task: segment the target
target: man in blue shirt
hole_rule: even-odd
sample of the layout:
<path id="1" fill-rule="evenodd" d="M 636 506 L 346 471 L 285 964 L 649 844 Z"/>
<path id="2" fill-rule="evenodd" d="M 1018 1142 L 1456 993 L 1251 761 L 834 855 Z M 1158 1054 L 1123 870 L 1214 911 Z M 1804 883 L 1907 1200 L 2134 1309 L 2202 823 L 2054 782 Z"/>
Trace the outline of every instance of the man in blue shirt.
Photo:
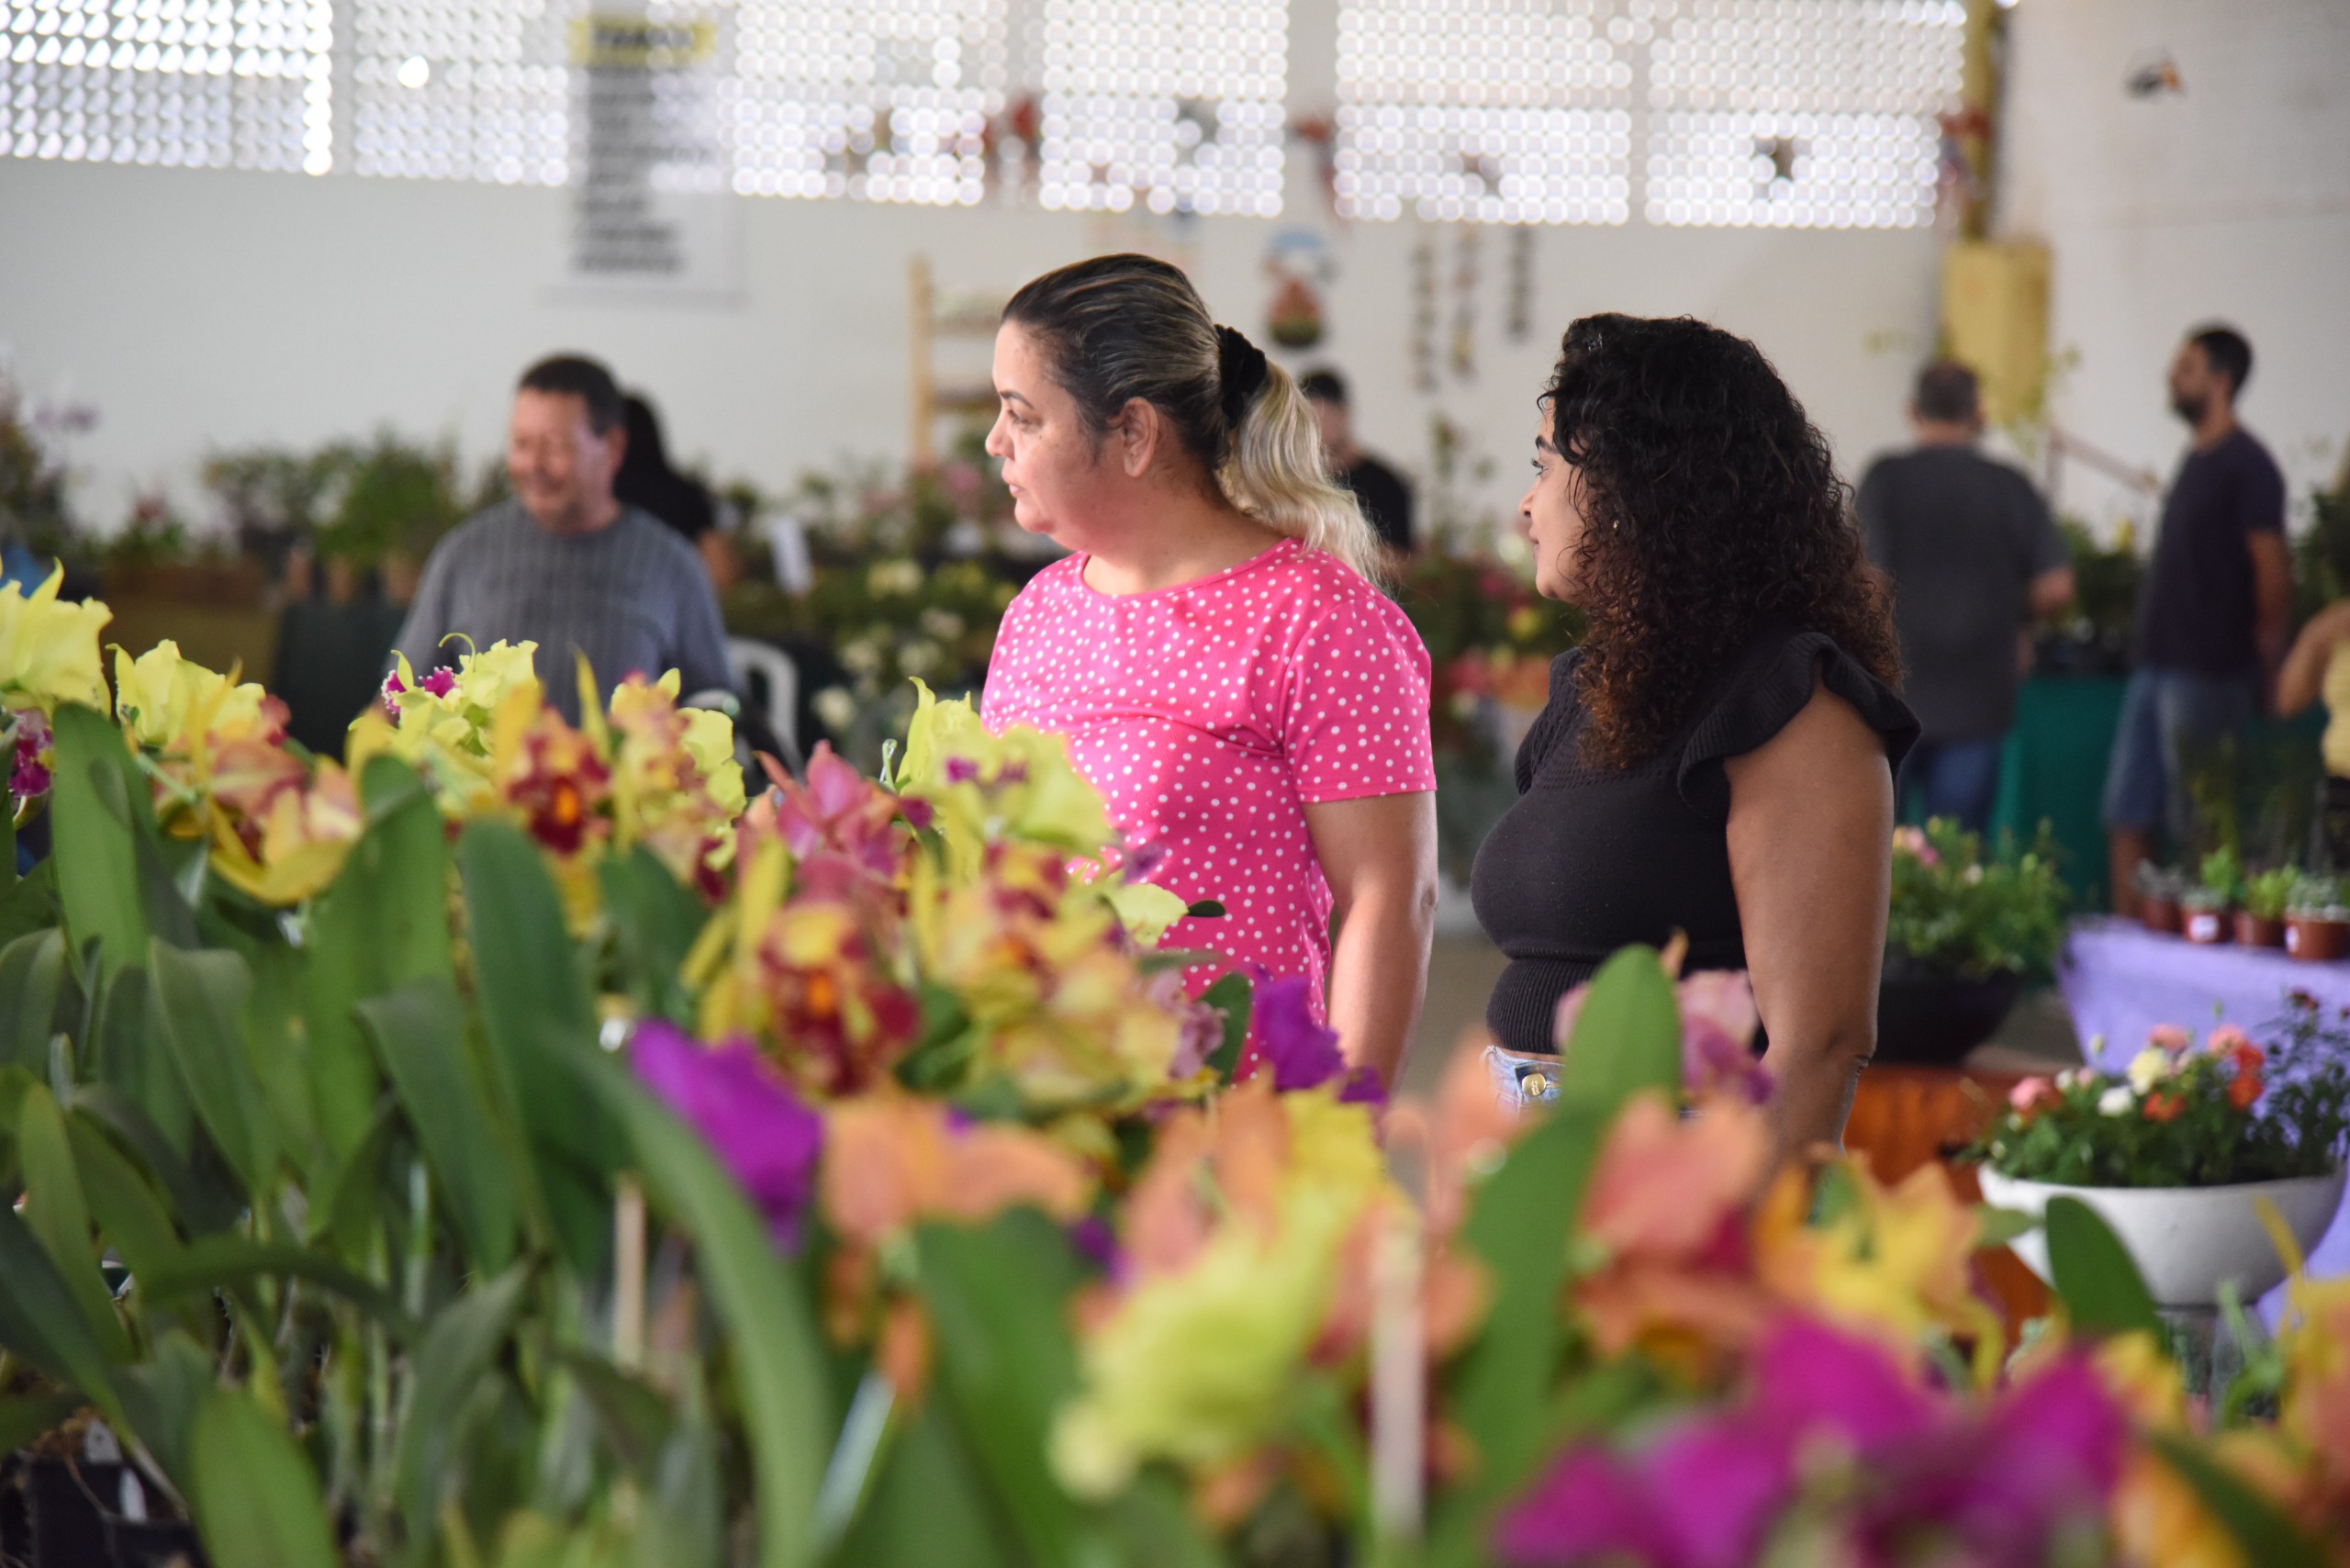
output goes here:
<path id="1" fill-rule="evenodd" d="M 2190 427 L 2192 442 L 2166 495 L 2154 555 L 2139 607 L 2134 664 L 2112 750 L 2104 799 L 2114 906 L 2124 914 L 2135 912 L 2135 875 L 2165 829 L 2177 850 L 2188 848 L 2193 824 L 2181 762 L 2199 746 L 2242 729 L 2259 705 L 2287 647 L 2290 628 L 2290 565 L 2284 535 L 2285 487 L 2281 472 L 2266 448 L 2236 421 L 2235 406 L 2252 367 L 2252 349 L 2240 333 L 2213 325 L 2193 332 L 2176 355 L 2169 376 L 2172 408 Z"/>

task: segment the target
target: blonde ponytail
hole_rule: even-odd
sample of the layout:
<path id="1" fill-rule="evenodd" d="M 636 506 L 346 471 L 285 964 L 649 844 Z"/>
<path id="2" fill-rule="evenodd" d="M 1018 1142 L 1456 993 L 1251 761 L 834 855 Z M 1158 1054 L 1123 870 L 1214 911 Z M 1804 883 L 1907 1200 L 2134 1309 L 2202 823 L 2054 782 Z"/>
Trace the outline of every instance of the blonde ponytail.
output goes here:
<path id="1" fill-rule="evenodd" d="M 1226 498 L 1239 510 L 1282 534 L 1333 555 L 1374 585 L 1383 582 L 1387 566 L 1379 543 L 1354 495 L 1328 477 L 1316 425 L 1305 398 L 1286 371 L 1269 363 L 1263 383 L 1247 405 L 1215 477 Z"/>
<path id="2" fill-rule="evenodd" d="M 1125 254 L 1092 258 L 1035 278 L 1013 296 L 1002 316 L 1041 338 L 1055 376 L 1097 437 L 1132 399 L 1147 400 L 1171 419 L 1186 451 L 1201 465 L 1228 503 L 1274 531 L 1333 555 L 1375 585 L 1385 577 L 1383 555 L 1353 495 L 1328 478 L 1312 411 L 1292 378 L 1233 329 L 1217 327 L 1186 275 L 1156 258 Z"/>

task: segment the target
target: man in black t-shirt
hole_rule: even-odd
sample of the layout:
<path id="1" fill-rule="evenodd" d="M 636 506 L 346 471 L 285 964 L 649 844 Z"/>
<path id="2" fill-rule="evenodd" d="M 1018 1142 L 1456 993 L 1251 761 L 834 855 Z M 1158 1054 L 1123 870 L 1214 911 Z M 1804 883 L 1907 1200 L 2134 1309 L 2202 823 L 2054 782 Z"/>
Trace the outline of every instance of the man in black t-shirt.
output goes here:
<path id="1" fill-rule="evenodd" d="M 1904 697 L 1924 731 L 1903 769 L 1901 798 L 1922 797 L 1923 815 L 1953 817 L 1973 833 L 1986 831 L 1996 793 L 2003 737 L 2011 725 L 2031 622 L 2062 609 L 2075 591 L 2069 555 L 2041 497 L 2021 472 L 1981 455 L 1975 445 L 1982 429 L 1976 376 L 1964 365 L 1938 361 L 1920 372 L 1909 412 L 1919 445 L 1874 463 L 1860 485 L 1856 502 L 1872 563 L 1892 584 L 1905 671 Z"/>
<path id="2" fill-rule="evenodd" d="M 1299 384 L 1317 420 L 1326 463 L 1333 480 L 1353 492 L 1380 542 L 1401 556 L 1414 549 L 1413 498 L 1406 482 L 1391 468 L 1354 442 L 1346 384 L 1337 372 L 1325 368 L 1308 373 Z"/>
<path id="3" fill-rule="evenodd" d="M 2165 498 L 2154 553 L 2140 602 L 2132 674 L 2113 746 L 2104 800 L 2114 904 L 2124 914 L 2135 911 L 2135 874 L 2165 828 L 2182 850 L 2193 827 L 2182 775 L 2182 752 L 2245 724 L 2286 651 L 2290 616 L 2290 568 L 2284 535 L 2285 487 L 2280 471 L 2266 448 L 2236 422 L 2234 405 L 2251 369 L 2252 351 L 2241 334 L 2216 325 L 2196 331 L 2181 348 L 2170 370 L 2171 406 L 2190 426 L 2193 441 Z"/>

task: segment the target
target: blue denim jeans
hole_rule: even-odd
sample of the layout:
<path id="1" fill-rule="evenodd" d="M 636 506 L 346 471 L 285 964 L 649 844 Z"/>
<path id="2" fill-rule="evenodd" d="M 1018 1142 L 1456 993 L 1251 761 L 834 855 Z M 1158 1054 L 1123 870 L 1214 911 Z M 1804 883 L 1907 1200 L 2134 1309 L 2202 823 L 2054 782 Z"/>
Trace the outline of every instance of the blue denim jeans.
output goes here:
<path id="1" fill-rule="evenodd" d="M 1901 798 L 1905 809 L 1913 796 L 1921 800 L 1923 818 L 1953 817 L 1966 831 L 1982 835 L 1987 830 L 1997 794 L 2004 740 L 1996 738 L 1967 740 L 1922 740 L 1910 751 L 1902 773 Z"/>
<path id="2" fill-rule="evenodd" d="M 2257 709 L 2258 684 L 2255 676 L 2219 677 L 2192 672 L 2140 669 L 2130 678 L 2111 752 L 2101 814 L 2108 827 L 2141 831 L 2166 830 L 2175 844 L 2187 845 L 2192 834 L 2192 807 L 2183 778 L 2182 747 L 2243 731 Z"/>

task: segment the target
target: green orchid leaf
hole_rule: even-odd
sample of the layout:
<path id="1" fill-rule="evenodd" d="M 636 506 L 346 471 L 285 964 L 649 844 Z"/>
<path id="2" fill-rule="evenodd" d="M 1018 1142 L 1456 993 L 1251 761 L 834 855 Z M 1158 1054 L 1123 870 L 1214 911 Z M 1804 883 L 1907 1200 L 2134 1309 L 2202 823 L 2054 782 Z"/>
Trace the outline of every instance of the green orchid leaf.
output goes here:
<path id="1" fill-rule="evenodd" d="M 163 1190 L 180 1224 L 195 1235 L 229 1230 L 240 1219 L 241 1201 L 227 1185 L 216 1164 L 208 1160 L 192 1160 L 172 1143 L 140 1103 L 122 1092 L 105 1084 L 77 1085 L 68 1102 L 72 1109 L 99 1122 L 141 1162 Z"/>
<path id="2" fill-rule="evenodd" d="M 708 907 L 643 846 L 637 845 L 625 855 L 607 858 L 599 871 L 607 912 L 612 924 L 626 988 L 640 1017 L 666 1016 L 682 1024 L 690 1021 L 690 999 L 680 978 L 688 954 L 709 916 Z"/>
<path id="3" fill-rule="evenodd" d="M 530 1137 L 547 1217 L 565 1258 L 582 1274 L 598 1274 L 609 1264 L 610 1183 L 621 1141 L 609 1111 L 566 1067 L 576 1060 L 599 1058 L 598 1017 L 576 949 L 565 928 L 560 896 L 534 843 L 509 823 L 482 820 L 466 828 L 457 850 L 472 936 L 479 1016 L 491 1047 L 490 1060 L 499 1104 L 511 1109 Z"/>
<path id="4" fill-rule="evenodd" d="M 2191 1487 L 2199 1500 L 2242 1550 L 2244 1562 L 2264 1568 L 2325 1568 L 2330 1555 L 2271 1502 L 2192 1441 L 2172 1433 L 2147 1433 L 2144 1440 Z"/>
<path id="5" fill-rule="evenodd" d="M 837 1426 L 824 1356 L 802 1289 L 776 1250 L 767 1224 L 696 1133 L 641 1090 L 618 1064 L 599 1053 L 568 1064 L 623 1130 L 651 1205 L 696 1237 L 700 1278 L 731 1339 L 757 1508 L 758 1561 L 762 1568 L 805 1568 L 813 1554 L 812 1523 L 818 1489 Z"/>
<path id="6" fill-rule="evenodd" d="M 957 1425 L 934 1400 L 925 1402 L 890 1447 L 865 1507 L 857 1514 L 842 1546 L 828 1560 L 834 1568 L 896 1568 L 904 1564 L 922 1564 L 923 1568 L 1026 1568 L 1036 1561 L 1019 1549 L 990 1494 L 976 1460 Z"/>
<path id="7" fill-rule="evenodd" d="M 103 1086 L 118 1092 L 140 1109 L 145 1121 L 166 1141 L 179 1161 L 186 1162 L 195 1153 L 196 1117 L 173 1053 L 162 1036 L 159 1003 L 145 969 L 122 965 L 106 977 L 96 1014 L 88 1031 L 80 1076 L 84 1087 Z"/>
<path id="8" fill-rule="evenodd" d="M 156 1029 L 178 1070 L 179 1079 L 211 1139 L 252 1195 L 265 1194 L 274 1174 L 281 1145 L 243 1037 L 243 1016 L 252 984 L 249 969 L 241 956 L 226 950 L 183 951 L 158 939 L 150 944 L 149 967 L 154 991 Z"/>
<path id="9" fill-rule="evenodd" d="M 2162 1330 L 2156 1307 L 2133 1260 L 2109 1226 L 2089 1206 L 2070 1196 L 2056 1196 L 2048 1203 L 2043 1222 L 2054 1293 L 2065 1302 L 2073 1327 L 2090 1334 L 2114 1335 L 2143 1331 L 2160 1337 Z"/>
<path id="10" fill-rule="evenodd" d="M 617 1461 L 643 1483 L 653 1480 L 667 1444 L 679 1428 L 678 1415 L 667 1398 L 649 1382 L 608 1360 L 575 1347 L 558 1345 L 554 1351 L 575 1380 L 597 1419 L 598 1428 Z"/>
<path id="11" fill-rule="evenodd" d="M 42 860 L 31 872 L 0 892 L 0 946 L 13 942 L 23 936 L 59 926 L 62 917 L 56 889 L 54 858 Z"/>
<path id="12" fill-rule="evenodd" d="M 190 1442 L 191 1471 L 188 1496 L 207 1554 L 214 1562 L 245 1568 L 338 1568 L 341 1562 L 317 1478 L 298 1444 L 247 1395 L 223 1386 L 207 1394 L 196 1415 Z"/>
<path id="13" fill-rule="evenodd" d="M 61 704 L 54 714 L 55 786 L 50 798 L 53 856 L 57 864 L 60 905 L 68 939 L 76 949 L 95 939 L 107 966 L 140 963 L 147 950 L 150 932 L 141 888 L 134 823 L 145 809 L 147 784 L 134 773 L 121 731 L 96 711 L 75 704 Z"/>
<path id="14" fill-rule="evenodd" d="M 1977 1249 L 1993 1249 L 2008 1246 L 2017 1238 L 2039 1227 L 2040 1221 L 2032 1216 L 2017 1211 L 2001 1209 L 1978 1204 L 1974 1209 L 1978 1225 Z"/>
<path id="15" fill-rule="evenodd" d="M 90 1321 L 44 1245 L 12 1206 L 0 1204 L 0 1279 L 7 1282 L 0 1292 L 0 1344 L 55 1381 L 74 1390 L 113 1420 L 129 1430 L 105 1350 Z"/>
<path id="16" fill-rule="evenodd" d="M 441 816 L 414 772 L 393 757 L 371 759 L 360 780 L 368 823 L 334 883 L 318 897 L 310 911 L 302 998 L 312 1092 L 318 1104 L 321 1137 L 337 1156 L 347 1158 L 367 1129 L 382 1083 L 375 1053 L 370 1051 L 353 1008 L 411 980 L 453 976 L 447 902 L 448 852 Z"/>
<path id="17" fill-rule="evenodd" d="M 442 1506 L 463 1478 L 453 1473 L 459 1459 L 458 1439 L 464 1425 L 460 1418 L 505 1343 L 529 1275 L 527 1266 L 518 1266 L 493 1280 L 465 1291 L 435 1316 L 416 1350 L 411 1400 L 400 1426 L 395 1464 L 395 1491 L 413 1538 L 428 1539 L 437 1531 Z"/>
<path id="18" fill-rule="evenodd" d="M 957 1419 L 968 1448 L 1019 1533 L 1026 1562 L 1070 1564 L 1078 1560 L 1079 1509 L 1048 1468 L 1050 1433 L 1056 1412 L 1078 1389 L 1077 1361 L 1061 1307 L 1084 1272 L 1058 1227 L 1035 1210 L 1008 1211 L 985 1227 L 927 1226 L 918 1233 L 919 1290 L 931 1319 L 939 1388 Z"/>
<path id="19" fill-rule="evenodd" d="M 487 1272 L 500 1272 L 514 1258 L 519 1209 L 506 1153 L 509 1144 L 466 1050 L 464 1014 L 453 984 L 446 975 L 414 978 L 389 994 L 362 1002 L 356 1007 L 413 1127 L 434 1180 L 436 1194 L 449 1210 L 475 1263 Z"/>
<path id="20" fill-rule="evenodd" d="M 1459 1238 L 1490 1271 L 1494 1299 L 1483 1331 L 1449 1374 L 1446 1407 L 1482 1457 L 1478 1479 L 1453 1494 L 1431 1518 L 1427 1562 L 1434 1566 L 1483 1562 L 1485 1532 L 1493 1509 L 1521 1488 L 1554 1444 L 1557 1419 L 1553 1388 L 1563 1347 L 1557 1305 L 1568 1275 L 1568 1243 L 1611 1113 L 1584 1103 L 1566 1103 L 1520 1140 L 1476 1193 Z"/>
<path id="21" fill-rule="evenodd" d="M 0 949 L 0 1065 L 15 1062 L 36 1071 L 45 1070 L 48 1043 L 56 1027 L 57 1004 L 65 972 L 65 945 L 62 932 L 51 928 L 19 936 Z"/>
<path id="22" fill-rule="evenodd" d="M 173 1327 L 156 1336 L 146 1361 L 122 1370 L 117 1377 L 134 1429 L 168 1478 L 185 1493 L 193 1484 L 191 1448 L 196 1417 L 205 1400 L 218 1383 L 212 1355 L 184 1328 Z"/>
<path id="23" fill-rule="evenodd" d="M 1251 1024 L 1253 991 L 1250 981 L 1239 973 L 1228 973 L 1215 980 L 1202 994 L 1199 1001 L 1222 1014 L 1224 1024 L 1223 1041 L 1205 1064 L 1217 1074 L 1219 1081 L 1229 1085 L 1238 1066 Z"/>
<path id="24" fill-rule="evenodd" d="M 40 1241 L 87 1321 L 99 1348 L 110 1362 L 128 1360 L 130 1344 L 100 1270 L 86 1203 L 61 1109 L 48 1088 L 35 1083 L 23 1094 L 17 1121 L 17 1155 L 24 1184 L 23 1218 Z"/>
<path id="25" fill-rule="evenodd" d="M 167 1301 L 188 1295 L 236 1290 L 252 1281 L 284 1277 L 302 1280 L 353 1305 L 404 1343 L 417 1340 L 420 1327 L 385 1288 L 352 1271 L 325 1251 L 295 1246 L 255 1244 L 235 1236 L 207 1236 L 188 1242 L 177 1254 L 136 1280 L 136 1287 L 151 1301 Z"/>
<path id="26" fill-rule="evenodd" d="M 184 1247 L 164 1203 L 129 1159 L 114 1143 L 96 1118 L 78 1107 L 66 1118 L 66 1131 L 84 1193 L 104 1236 L 134 1277 L 150 1269 L 165 1266 Z"/>
<path id="27" fill-rule="evenodd" d="M 1593 1107 L 1604 1122 L 1610 1122 L 1631 1095 L 1648 1089 L 1677 1097 L 1683 1082 L 1680 1022 L 1673 987 L 1654 949 L 1635 945 L 1617 951 L 1594 976 L 1560 1062 L 1560 1101 Z"/>

